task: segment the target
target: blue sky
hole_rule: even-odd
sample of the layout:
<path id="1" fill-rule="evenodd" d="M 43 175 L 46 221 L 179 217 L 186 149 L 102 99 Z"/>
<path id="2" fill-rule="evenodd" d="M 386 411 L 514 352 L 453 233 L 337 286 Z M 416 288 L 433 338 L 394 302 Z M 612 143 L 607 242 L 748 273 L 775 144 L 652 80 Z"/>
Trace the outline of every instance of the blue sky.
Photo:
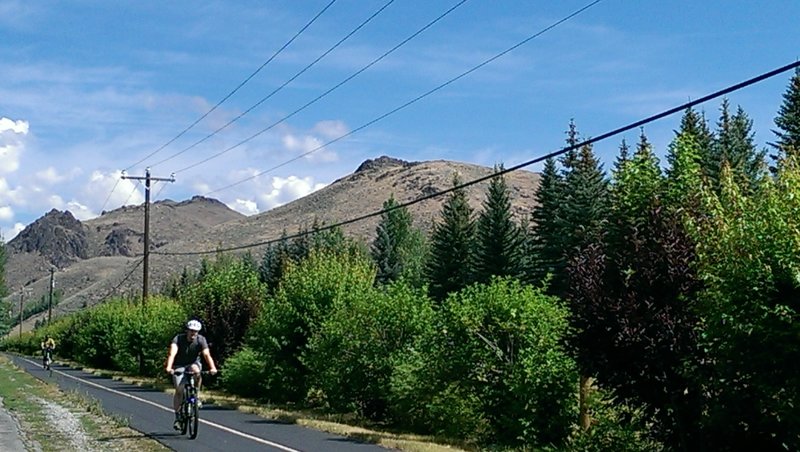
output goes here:
<path id="1" fill-rule="evenodd" d="M 334 51 L 226 129 L 189 148 L 266 97 L 389 1 L 385 0 L 337 0 L 302 34 L 208 117 L 170 145 L 139 163 L 200 117 L 263 64 L 331 0 L 189 1 L 0 0 L 0 228 L 6 241 L 50 209 L 69 210 L 83 220 L 107 210 L 143 202 L 143 191 L 129 180 L 119 181 L 120 170 L 139 176 L 150 165 L 154 176 L 165 177 L 176 171 L 176 183 L 154 185 L 153 198 L 181 200 L 205 193 L 246 214 L 259 213 L 304 195 L 352 172 L 364 159 L 387 155 L 408 160 L 448 159 L 490 166 L 501 162 L 509 166 L 560 148 L 571 117 L 585 137 L 599 134 L 800 59 L 800 1 L 685 0 L 665 1 L 603 0 L 572 19 L 420 101 L 304 158 L 300 155 L 360 127 L 466 71 L 590 3 L 586 0 L 533 1 L 469 0 L 414 39 L 328 95 L 287 120 L 280 120 L 356 72 L 456 4 L 457 0 L 397 0 Z M 789 79 L 789 73 L 729 95 L 732 106 L 741 105 L 753 120 L 757 143 L 762 146 L 772 139 L 773 120 Z M 678 115 L 647 126 L 645 132 L 662 156 L 679 121 Z M 622 136 L 594 146 L 607 167 L 612 163 Z M 719 101 L 702 106 L 713 126 Z M 262 172 L 259 176 L 224 190 L 214 191 Z M 270 129 L 239 146 L 234 146 L 272 125 Z M 638 139 L 635 131 L 624 136 L 631 144 Z M 275 171 L 263 171 L 300 156 Z M 202 164 L 197 163 L 227 149 L 225 153 Z"/>

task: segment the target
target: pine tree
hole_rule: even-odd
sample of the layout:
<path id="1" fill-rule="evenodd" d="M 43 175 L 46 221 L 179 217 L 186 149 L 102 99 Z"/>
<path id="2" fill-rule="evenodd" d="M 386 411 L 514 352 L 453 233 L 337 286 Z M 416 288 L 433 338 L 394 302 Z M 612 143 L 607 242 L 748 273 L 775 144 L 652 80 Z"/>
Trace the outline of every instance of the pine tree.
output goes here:
<path id="1" fill-rule="evenodd" d="M 666 157 L 668 164 L 665 196 L 667 205 L 671 208 L 685 210 L 690 215 L 694 215 L 699 207 L 699 195 L 703 182 L 701 166 L 702 155 L 700 146 L 696 140 L 696 136 L 689 133 L 681 132 L 670 143 Z"/>
<path id="2" fill-rule="evenodd" d="M 724 166 L 729 166 L 738 185 L 744 189 L 749 190 L 756 186 L 765 166 L 764 161 L 764 151 L 757 151 L 754 142 L 752 127 L 752 122 L 740 106 L 732 116 L 728 100 L 724 98 L 720 110 L 720 117 L 717 124 L 718 129 L 709 154 L 705 158 L 703 163 L 704 171 L 715 190 L 719 190 L 720 184 L 720 174 Z"/>
<path id="3" fill-rule="evenodd" d="M 548 275 L 553 275 L 554 279 L 550 286 L 562 277 L 564 268 L 562 237 L 560 233 L 561 223 L 559 217 L 562 204 L 563 188 L 564 181 L 558 170 L 555 159 L 551 158 L 546 160 L 534 197 L 537 205 L 531 216 L 531 229 L 528 237 L 529 249 L 525 279 L 528 283 L 539 285 Z"/>
<path id="4" fill-rule="evenodd" d="M 681 120 L 680 129 L 676 131 L 676 135 L 685 135 L 693 137 L 700 149 L 703 155 L 709 154 L 714 140 L 714 135 L 709 128 L 704 113 L 698 114 L 693 108 L 687 108 Z"/>
<path id="5" fill-rule="evenodd" d="M 376 283 L 385 284 L 398 280 L 402 277 L 417 287 L 421 282 L 420 273 L 421 256 L 423 252 L 423 238 L 421 232 L 413 227 L 411 214 L 406 207 L 396 207 L 398 204 L 392 195 L 383 205 L 384 212 L 376 229 L 376 236 L 371 247 L 371 255 L 377 266 Z"/>
<path id="6" fill-rule="evenodd" d="M 561 158 L 561 163 L 565 171 L 570 171 L 575 164 L 579 154 L 579 150 L 576 147 L 580 141 L 580 136 L 577 130 L 577 127 L 573 119 L 571 119 L 568 126 L 568 130 L 564 133 L 567 135 L 566 142 L 566 147 L 568 149 Z"/>
<path id="7" fill-rule="evenodd" d="M 473 268 L 475 281 L 484 283 L 488 283 L 492 276 L 509 276 L 518 277 L 523 273 L 522 254 L 523 237 L 519 226 L 515 224 L 512 217 L 510 195 L 505 179 L 502 175 L 496 175 L 491 179 L 481 213 L 477 221 L 477 243 Z M 502 165 L 494 168 L 496 173 L 503 170 Z"/>
<path id="8" fill-rule="evenodd" d="M 562 253 L 567 262 L 583 248 L 599 240 L 601 236 L 608 208 L 608 183 L 601 164 L 594 154 L 591 144 L 582 146 L 572 169 L 566 173 L 564 182 L 563 203 L 560 209 L 560 233 L 564 241 Z"/>
<path id="9" fill-rule="evenodd" d="M 624 137 L 619 147 L 619 152 L 617 157 L 614 163 L 614 167 L 612 171 L 612 175 L 617 173 L 621 171 L 623 166 L 630 160 L 630 154 L 629 156 L 630 149 Z"/>
<path id="10" fill-rule="evenodd" d="M 796 68 L 794 76 L 791 79 L 786 91 L 783 95 L 783 102 L 774 121 L 778 129 L 773 131 L 777 138 L 776 142 L 771 144 L 776 149 L 777 153 L 770 156 L 778 163 L 790 155 L 800 156 L 800 68 Z"/>
<path id="11" fill-rule="evenodd" d="M 426 273 L 429 284 L 430 296 L 436 300 L 444 300 L 449 293 L 457 291 L 468 285 L 472 282 L 470 268 L 475 230 L 475 225 L 471 215 L 473 211 L 468 202 L 466 193 L 463 188 L 459 188 L 450 193 L 442 208 L 440 221 L 435 225 L 431 240 L 431 255 L 426 268 Z M 454 175 L 453 186 L 457 188 L 461 183 L 459 177 Z"/>

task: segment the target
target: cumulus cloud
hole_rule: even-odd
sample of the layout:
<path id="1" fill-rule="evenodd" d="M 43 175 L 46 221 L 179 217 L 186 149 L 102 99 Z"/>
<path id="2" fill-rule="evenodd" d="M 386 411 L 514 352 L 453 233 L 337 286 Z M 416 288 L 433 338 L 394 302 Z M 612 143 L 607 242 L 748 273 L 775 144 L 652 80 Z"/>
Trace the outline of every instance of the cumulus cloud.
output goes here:
<path id="1" fill-rule="evenodd" d="M 24 148 L 24 138 L 28 133 L 29 129 L 29 125 L 27 121 L 19 120 L 15 121 L 5 117 L 0 117 L 0 173 L 12 173 L 18 170 L 20 157 Z"/>
<path id="2" fill-rule="evenodd" d="M 18 235 L 25 227 L 25 225 L 17 221 L 10 229 L 4 229 L 0 230 L 0 238 L 7 243 Z"/>
<path id="3" fill-rule="evenodd" d="M 311 133 L 303 134 L 286 133 L 282 139 L 283 146 L 289 151 L 293 153 L 303 155 L 306 160 L 313 162 L 320 162 L 325 163 L 338 161 L 338 154 L 329 147 L 322 147 L 327 143 L 346 134 L 349 130 L 343 121 L 329 120 L 318 122 L 312 129 Z"/>
<path id="4" fill-rule="evenodd" d="M 50 166 L 45 169 L 40 171 L 35 174 L 36 178 L 46 183 L 51 185 L 56 184 L 65 180 L 67 176 L 60 174 L 54 167 Z"/>
<path id="5" fill-rule="evenodd" d="M 270 186 L 262 190 L 258 197 L 258 206 L 261 211 L 265 211 L 287 203 L 307 195 L 325 186 L 325 184 L 319 183 L 315 183 L 311 176 L 300 178 L 296 176 L 290 176 L 287 178 L 273 177 Z"/>
<path id="6" fill-rule="evenodd" d="M 90 208 L 74 200 L 67 203 L 66 210 L 70 211 L 76 219 L 83 221 L 93 218 L 97 216 Z"/>
<path id="7" fill-rule="evenodd" d="M 28 135 L 29 128 L 29 124 L 27 121 L 19 120 L 12 120 L 8 118 L 4 117 L 0 117 L 0 134 L 9 131 L 16 134 Z"/>
<path id="8" fill-rule="evenodd" d="M 259 210 L 256 202 L 249 200 L 240 199 L 236 199 L 234 203 L 227 205 L 232 209 L 236 211 L 245 215 L 253 215 L 259 213 Z"/>
<path id="9" fill-rule="evenodd" d="M 9 206 L 0 206 L 0 221 L 8 221 L 14 218 L 14 213 L 13 209 Z"/>
<path id="10" fill-rule="evenodd" d="M 121 179 L 122 171 L 116 171 L 109 173 L 98 171 L 94 171 L 91 175 L 89 181 L 84 188 L 83 195 L 86 203 L 93 206 L 98 209 L 108 210 L 112 210 L 125 205 L 137 205 L 144 202 L 144 196 L 140 184 L 128 179 Z"/>

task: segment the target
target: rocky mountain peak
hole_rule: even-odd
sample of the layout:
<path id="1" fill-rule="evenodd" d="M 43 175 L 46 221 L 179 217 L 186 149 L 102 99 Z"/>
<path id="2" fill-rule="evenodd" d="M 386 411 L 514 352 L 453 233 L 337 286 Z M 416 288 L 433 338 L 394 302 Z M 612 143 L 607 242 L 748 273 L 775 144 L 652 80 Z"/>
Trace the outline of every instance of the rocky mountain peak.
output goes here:
<path id="1" fill-rule="evenodd" d="M 8 243 L 9 248 L 15 252 L 28 253 L 38 252 L 49 260 L 54 266 L 62 267 L 72 261 L 79 259 L 86 259 L 88 255 L 88 244 L 86 227 L 68 211 L 63 212 L 53 209 L 46 214 L 29 225 Z"/>
<path id="2" fill-rule="evenodd" d="M 357 173 L 375 170 L 385 170 L 392 167 L 404 167 L 413 165 L 414 163 L 391 157 L 385 155 L 374 159 L 367 159 L 356 169 L 355 173 Z"/>

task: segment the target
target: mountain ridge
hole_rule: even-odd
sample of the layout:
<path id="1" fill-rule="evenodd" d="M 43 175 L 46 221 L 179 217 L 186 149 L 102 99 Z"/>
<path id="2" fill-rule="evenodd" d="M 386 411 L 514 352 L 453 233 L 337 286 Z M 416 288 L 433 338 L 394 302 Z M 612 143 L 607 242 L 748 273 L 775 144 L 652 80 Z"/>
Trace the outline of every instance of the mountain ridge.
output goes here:
<path id="1" fill-rule="evenodd" d="M 492 168 L 466 163 L 443 160 L 410 162 L 386 156 L 363 161 L 353 172 L 310 194 L 270 210 L 250 216 L 239 214 L 215 199 L 198 196 L 178 202 L 169 199 L 151 204 L 151 222 L 150 293 L 156 292 L 175 274 L 187 267 L 197 266 L 203 257 L 212 257 L 216 250 L 243 246 L 259 260 L 265 246 L 247 246 L 280 238 L 283 233 L 293 234 L 316 223 L 329 225 L 381 210 L 384 201 L 392 194 L 398 202 L 408 202 L 452 187 L 453 175 L 458 174 L 461 181 L 469 181 L 492 174 Z M 136 267 L 142 253 L 143 205 L 118 208 L 82 223 L 88 244 L 85 259 L 71 259 L 57 273 L 58 287 L 65 291 L 62 303 L 54 310 L 54 316 L 72 312 L 97 303 L 112 293 L 141 293 L 141 266 Z M 48 289 L 50 256 L 37 252 L 10 252 L 6 277 L 16 285 L 10 287 L 14 291 L 24 284 L 37 294 Z M 513 213 L 518 219 L 527 218 L 535 207 L 534 194 L 540 175 L 526 171 L 515 171 L 505 175 L 510 192 Z M 445 195 L 417 203 L 409 207 L 416 226 L 429 233 L 440 213 Z M 355 239 L 370 243 L 380 217 L 374 217 L 344 226 L 342 231 Z M 488 180 L 466 188 L 470 204 L 476 212 L 480 210 Z M 32 327 L 33 318 L 23 324 L 23 330 Z M 201 251 L 208 254 L 181 255 Z M 20 275 L 21 268 L 28 268 Z"/>

